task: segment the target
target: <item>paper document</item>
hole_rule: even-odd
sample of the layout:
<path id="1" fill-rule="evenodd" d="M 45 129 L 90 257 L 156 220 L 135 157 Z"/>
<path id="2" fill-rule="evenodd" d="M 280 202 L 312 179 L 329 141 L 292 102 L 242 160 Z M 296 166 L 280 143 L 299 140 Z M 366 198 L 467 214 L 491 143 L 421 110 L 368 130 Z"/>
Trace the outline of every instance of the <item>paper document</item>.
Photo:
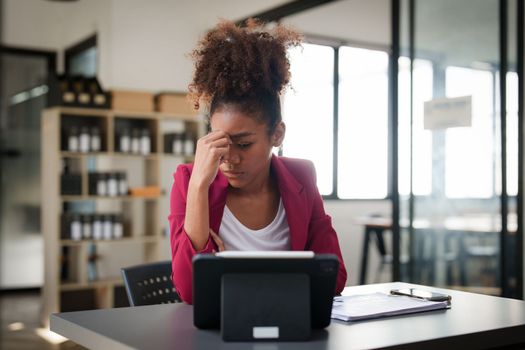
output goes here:
<path id="1" fill-rule="evenodd" d="M 355 321 L 373 318 L 377 318 L 439 309 L 446 309 L 450 305 L 445 301 L 440 302 L 430 301 L 404 296 L 393 295 L 377 292 L 378 293 L 360 295 L 346 296 L 339 296 L 334 298 L 332 310 L 332 318 L 345 321 Z"/>

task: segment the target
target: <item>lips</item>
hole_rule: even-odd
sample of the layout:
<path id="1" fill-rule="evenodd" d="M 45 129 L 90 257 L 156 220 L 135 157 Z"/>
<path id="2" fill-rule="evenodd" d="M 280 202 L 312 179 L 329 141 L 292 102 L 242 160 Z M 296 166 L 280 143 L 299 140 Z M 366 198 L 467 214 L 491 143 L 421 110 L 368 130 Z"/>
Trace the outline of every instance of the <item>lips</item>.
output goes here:
<path id="1" fill-rule="evenodd" d="M 233 178 L 238 177 L 244 174 L 243 172 L 233 171 L 223 171 L 223 173 L 226 177 L 230 177 Z"/>

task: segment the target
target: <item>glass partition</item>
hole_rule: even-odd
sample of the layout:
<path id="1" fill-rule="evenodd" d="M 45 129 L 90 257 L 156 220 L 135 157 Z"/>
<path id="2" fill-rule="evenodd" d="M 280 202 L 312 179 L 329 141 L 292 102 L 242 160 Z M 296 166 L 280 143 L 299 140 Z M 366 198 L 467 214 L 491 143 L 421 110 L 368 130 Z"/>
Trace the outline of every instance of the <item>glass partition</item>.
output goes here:
<path id="1" fill-rule="evenodd" d="M 518 79 L 516 71 L 516 20 L 507 20 L 516 14 L 516 1 L 508 1 L 508 18 L 500 14 L 500 6 L 505 1 L 489 0 L 435 1 L 431 0 L 401 1 L 401 52 L 399 60 L 398 105 L 400 225 L 402 254 L 400 263 L 403 278 L 417 283 L 455 288 L 491 294 L 513 296 L 516 286 L 516 242 L 517 228 L 516 201 L 518 193 Z M 510 34 L 503 39 L 508 48 L 503 56 L 501 49 L 505 48 L 499 35 L 502 22 Z M 506 73 L 505 89 L 501 89 L 500 78 L 502 67 Z M 506 112 L 502 120 L 501 98 L 505 98 Z"/>

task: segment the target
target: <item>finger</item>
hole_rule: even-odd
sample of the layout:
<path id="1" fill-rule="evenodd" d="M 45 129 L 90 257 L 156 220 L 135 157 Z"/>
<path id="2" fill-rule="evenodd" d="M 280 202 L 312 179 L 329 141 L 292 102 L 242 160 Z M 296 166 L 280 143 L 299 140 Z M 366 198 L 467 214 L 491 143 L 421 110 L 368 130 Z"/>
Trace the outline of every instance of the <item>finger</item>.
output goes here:
<path id="1" fill-rule="evenodd" d="M 230 145 L 231 143 L 231 141 L 227 138 L 222 138 L 215 140 L 208 144 L 212 147 L 225 147 Z"/>
<path id="2" fill-rule="evenodd" d="M 222 240 L 214 231 L 210 229 L 210 234 L 212 235 L 212 239 L 214 240 L 217 245 L 219 249 L 219 251 L 223 251 L 225 250 L 225 246 L 223 241 Z"/>
<path id="3" fill-rule="evenodd" d="M 221 160 L 228 157 L 229 151 L 229 147 L 225 146 L 227 147 L 215 147 L 210 149 L 209 152 L 216 160 Z"/>
<path id="4" fill-rule="evenodd" d="M 217 130 L 219 131 L 215 131 L 211 132 L 205 136 L 204 135 L 203 140 L 208 141 L 206 142 L 211 142 L 215 141 L 219 139 L 226 138 L 226 139 L 231 141 L 229 135 L 223 131 L 221 130 Z"/>
<path id="5" fill-rule="evenodd" d="M 214 240 L 218 247 L 219 251 L 223 251 L 225 250 L 225 246 L 224 243 L 220 237 L 211 229 L 209 231 L 212 238 Z"/>

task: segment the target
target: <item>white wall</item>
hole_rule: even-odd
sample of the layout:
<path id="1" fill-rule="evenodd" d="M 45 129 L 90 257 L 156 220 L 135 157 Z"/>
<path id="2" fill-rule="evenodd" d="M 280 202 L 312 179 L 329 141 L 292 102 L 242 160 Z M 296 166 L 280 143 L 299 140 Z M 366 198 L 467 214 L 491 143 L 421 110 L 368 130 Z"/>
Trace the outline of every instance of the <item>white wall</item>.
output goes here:
<path id="1" fill-rule="evenodd" d="M 209 1 L 203 0 L 186 1 L 160 0 L 81 0 L 70 3 L 63 3 L 38 0 L 4 0 L 2 31 L 2 42 L 7 45 L 60 51 L 96 33 L 99 51 L 99 79 L 105 89 L 115 88 L 159 91 L 164 90 L 185 91 L 191 78 L 192 64 L 186 54 L 190 52 L 201 35 L 221 18 L 236 20 L 274 7 L 286 2 L 285 0 L 254 0 L 250 1 L 234 0 Z M 59 71 L 64 65 L 59 62 Z"/>
<path id="2" fill-rule="evenodd" d="M 187 1 L 152 0 L 148 1 L 138 0 L 112 0 L 111 63 L 112 71 L 105 85 L 115 88 L 125 88 L 155 90 L 174 90 L 185 91 L 191 79 L 192 69 L 192 62 L 186 55 L 193 49 L 198 39 L 221 18 L 236 20 L 281 4 L 284 0 L 260 1 L 244 1 L 240 0 L 216 1 L 199 0 Z"/>
<path id="3" fill-rule="evenodd" d="M 384 46 L 389 46 L 391 41 L 390 8 L 390 0 L 344 0 L 337 1 L 305 11 L 287 18 L 285 22 L 303 31 L 306 35 L 312 34 L 329 38 L 340 39 L 351 42 Z"/>

